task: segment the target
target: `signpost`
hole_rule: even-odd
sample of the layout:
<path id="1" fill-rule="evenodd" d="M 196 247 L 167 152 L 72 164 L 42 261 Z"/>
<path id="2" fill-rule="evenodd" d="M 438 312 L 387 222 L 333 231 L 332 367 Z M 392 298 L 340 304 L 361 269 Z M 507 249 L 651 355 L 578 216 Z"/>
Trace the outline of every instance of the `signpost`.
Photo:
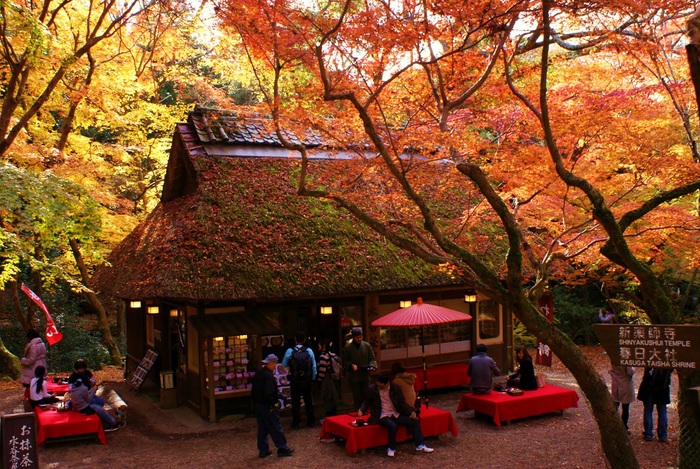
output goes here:
<path id="1" fill-rule="evenodd" d="M 36 443 L 36 429 L 34 413 L 20 413 L 18 414 L 7 414 L 1 417 L 0 424 L 0 433 L 2 441 L 2 468 L 12 469 L 19 468 L 25 469 L 38 468 L 39 466 Z"/>
<path id="2" fill-rule="evenodd" d="M 601 324 L 594 324 L 594 330 L 612 363 L 617 365 L 650 368 L 673 368 L 677 370 L 700 370 L 700 326 L 671 324 L 667 325 Z"/>

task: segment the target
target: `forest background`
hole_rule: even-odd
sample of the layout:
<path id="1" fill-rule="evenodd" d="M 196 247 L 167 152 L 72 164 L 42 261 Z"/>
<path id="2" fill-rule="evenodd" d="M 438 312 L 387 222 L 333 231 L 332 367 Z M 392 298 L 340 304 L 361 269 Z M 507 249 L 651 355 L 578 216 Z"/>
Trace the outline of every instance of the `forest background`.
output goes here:
<path id="1" fill-rule="evenodd" d="M 75 1 L 1 2 L 0 225 L 0 364 L 13 375 L 26 328 L 43 324 L 37 309 L 18 292 L 24 282 L 43 298 L 66 337 L 52 352 L 52 368 L 68 369 L 74 358 L 87 356 L 91 363 L 120 363 L 123 334 L 123 306 L 88 289 L 91 272 L 158 202 L 174 127 L 194 105 L 251 111 L 266 117 L 282 143 L 303 156 L 297 193 L 342 206 L 397 245 L 448 271 L 468 278 L 515 311 L 519 333 L 546 342 L 574 374 L 594 406 L 606 455 L 614 468 L 637 466 L 605 387 L 575 345 L 595 340 L 590 329 L 598 308 L 610 305 L 625 322 L 697 324 L 700 256 L 700 154 L 697 147 L 697 98 L 688 61 L 694 54 L 693 2 L 671 0 L 642 2 L 417 1 L 317 2 L 212 1 Z M 339 171 L 309 169 L 305 147 L 287 139 L 288 135 L 313 135 L 357 156 Z M 538 314 L 537 299 L 548 289 L 554 293 L 557 322 L 552 327 Z M 683 446 L 700 447 L 697 424 L 686 420 Z M 680 372 L 680 391 L 700 384 L 698 373 Z M 86 316 L 95 326 L 84 328 Z"/>

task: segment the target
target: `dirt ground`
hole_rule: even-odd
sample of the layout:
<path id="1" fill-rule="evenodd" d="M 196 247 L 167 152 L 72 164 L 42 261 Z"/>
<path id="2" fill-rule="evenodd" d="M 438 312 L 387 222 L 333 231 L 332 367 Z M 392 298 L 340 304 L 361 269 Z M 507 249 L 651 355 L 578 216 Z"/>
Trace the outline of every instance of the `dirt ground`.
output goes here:
<path id="1" fill-rule="evenodd" d="M 548 382 L 576 390 L 580 396 L 579 407 L 566 410 L 562 416 L 557 413 L 516 421 L 499 430 L 489 418 L 478 417 L 472 412 L 455 413 L 463 389 L 436 390 L 430 393 L 430 404 L 451 411 L 455 418 L 459 432 L 457 438 L 449 434 L 427 439 L 426 443 L 436 450 L 431 454 L 416 454 L 411 442 L 399 443 L 395 459 L 386 458 L 385 448 L 373 448 L 349 457 L 341 442 L 319 442 L 320 427 L 290 430 L 291 418 L 288 413 L 283 414 L 282 421 L 289 444 L 296 450 L 291 458 L 279 459 L 274 455 L 264 460 L 257 458 L 255 418 L 241 415 L 229 415 L 216 424 L 204 421 L 187 408 L 161 409 L 152 395 L 133 392 L 121 378 L 120 370 L 110 369 L 96 373 L 98 378 L 114 388 L 129 405 L 128 426 L 107 435 L 108 444 L 104 446 L 93 440 L 48 443 L 38 450 L 41 468 L 198 468 L 221 467 L 233 468 L 258 467 L 262 465 L 314 468 L 403 467 L 484 468 L 519 467 L 558 468 L 606 468 L 599 440 L 599 434 L 588 404 L 572 377 L 555 357 L 552 369 L 536 367 L 547 374 Z M 669 407 L 669 443 L 642 441 L 642 405 L 638 402 L 632 403 L 630 413 L 631 443 L 643 468 L 672 468 L 676 459 L 678 418 L 676 402 L 677 377 L 674 373 L 672 384 L 672 403 Z M 16 381 L 0 382 L 0 415 L 21 411 L 21 387 Z M 585 347 L 584 352 L 593 359 L 602 376 L 609 383 L 609 361 L 600 347 Z M 635 380 L 637 387 L 641 379 L 641 370 L 637 370 Z"/>

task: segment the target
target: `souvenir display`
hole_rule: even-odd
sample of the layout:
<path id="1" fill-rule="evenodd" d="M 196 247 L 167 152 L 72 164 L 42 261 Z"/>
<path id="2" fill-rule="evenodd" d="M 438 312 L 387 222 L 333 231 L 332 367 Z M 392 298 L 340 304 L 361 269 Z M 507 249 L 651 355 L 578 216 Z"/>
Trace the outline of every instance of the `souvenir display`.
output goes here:
<path id="1" fill-rule="evenodd" d="M 276 378 L 279 392 L 280 399 L 279 400 L 280 404 L 280 408 L 283 409 L 291 406 L 291 390 L 289 384 L 289 379 L 287 370 L 279 363 L 273 373 Z"/>
<path id="2" fill-rule="evenodd" d="M 214 393 L 219 393 L 239 391 L 249 391 L 252 387 L 252 378 L 255 373 L 254 366 L 250 366 L 250 360 L 249 355 L 251 351 L 248 342 L 248 338 L 245 334 L 240 336 L 218 337 L 213 339 L 212 357 L 213 379 Z"/>

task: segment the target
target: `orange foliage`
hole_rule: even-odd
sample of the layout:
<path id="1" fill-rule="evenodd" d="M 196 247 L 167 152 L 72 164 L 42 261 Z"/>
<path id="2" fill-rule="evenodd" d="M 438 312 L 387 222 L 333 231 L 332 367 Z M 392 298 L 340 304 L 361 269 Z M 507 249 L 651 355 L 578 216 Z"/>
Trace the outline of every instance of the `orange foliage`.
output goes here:
<path id="1" fill-rule="evenodd" d="M 548 144 L 542 123 L 541 78 L 542 14 L 537 3 L 519 2 L 313 2 L 239 0 L 220 3 L 222 18 L 239 34 L 267 98 L 266 104 L 282 129 L 313 129 L 334 147 L 356 155 L 340 173 L 327 166 L 310 173 L 304 189 L 322 191 L 314 194 L 346 199 L 395 234 L 451 259 L 455 265 L 477 270 L 485 265 L 498 275 L 506 274 L 505 256 L 511 250 L 501 218 L 484 196 L 457 168 L 460 164 L 478 165 L 517 223 L 526 256 L 521 273 L 524 282 L 554 278 L 575 283 L 604 277 L 614 262 L 599 251 L 610 238 L 612 226 L 601 223 L 600 210 L 609 211 L 618 224 L 624 215 L 672 189 L 698 184 L 700 171 L 687 111 L 694 99 L 678 40 L 684 36 L 678 22 L 662 18 L 679 18 L 692 12 L 686 2 L 664 1 L 664 15 L 637 2 L 617 1 L 553 10 L 551 16 L 557 42 L 548 55 L 547 114 L 554 140 Z M 700 227 L 695 201 L 698 191 L 690 189 L 623 227 L 626 243 L 638 260 L 662 268 L 670 256 L 686 274 L 694 261 L 683 252 L 697 252 Z M 560 154 L 562 168 L 585 181 L 602 200 L 566 182 L 554 168 Z"/>

